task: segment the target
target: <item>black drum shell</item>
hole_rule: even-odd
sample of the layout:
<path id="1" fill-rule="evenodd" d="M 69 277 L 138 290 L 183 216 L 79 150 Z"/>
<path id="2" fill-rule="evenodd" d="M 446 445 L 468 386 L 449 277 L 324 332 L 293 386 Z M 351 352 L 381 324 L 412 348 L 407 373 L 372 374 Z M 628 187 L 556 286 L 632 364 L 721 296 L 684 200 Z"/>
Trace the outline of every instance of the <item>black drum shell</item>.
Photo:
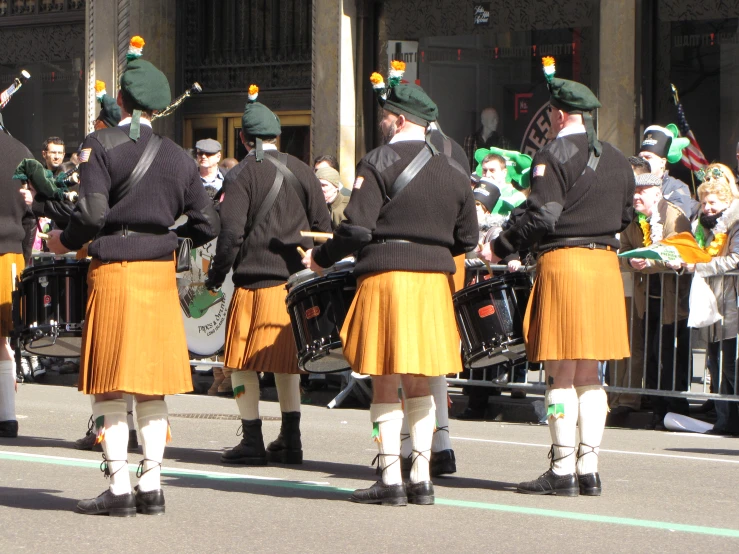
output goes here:
<path id="1" fill-rule="evenodd" d="M 318 277 L 294 286 L 288 293 L 286 302 L 298 351 L 298 361 L 300 368 L 310 373 L 331 373 L 346 370 L 349 365 L 344 358 L 342 346 L 339 334 L 356 291 L 356 279 L 351 271 L 341 271 Z"/>
<path id="2" fill-rule="evenodd" d="M 18 283 L 16 316 L 17 320 L 17 333 L 26 351 L 34 355 L 54 357 L 76 357 L 80 355 L 82 328 L 84 323 L 88 293 L 87 276 L 90 260 L 71 261 L 67 260 L 54 260 L 25 268 Z M 52 320 L 56 323 L 53 329 L 51 324 Z"/>
<path id="3" fill-rule="evenodd" d="M 473 368 L 487 367 L 509 359 L 516 359 L 524 356 L 523 320 L 532 287 L 530 278 L 527 274 L 516 272 L 498 276 L 464 288 L 452 296 L 459 333 L 462 340 L 463 357 L 466 366 Z"/>

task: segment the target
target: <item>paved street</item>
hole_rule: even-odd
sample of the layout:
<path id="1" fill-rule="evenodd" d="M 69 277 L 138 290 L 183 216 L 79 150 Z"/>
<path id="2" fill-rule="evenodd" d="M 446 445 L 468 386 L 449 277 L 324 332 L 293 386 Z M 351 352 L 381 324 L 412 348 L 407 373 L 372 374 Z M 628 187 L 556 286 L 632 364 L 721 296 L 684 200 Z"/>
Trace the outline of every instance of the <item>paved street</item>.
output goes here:
<path id="1" fill-rule="evenodd" d="M 0 552 L 247 552 L 396 552 L 400 551 L 587 552 L 736 552 L 739 548 L 739 502 L 735 485 L 739 471 L 739 439 L 620 429 L 607 430 L 600 462 L 605 494 L 599 498 L 528 497 L 512 492 L 517 481 L 534 478 L 546 469 L 549 435 L 546 428 L 538 425 L 451 421 L 452 435 L 458 462 L 457 476 L 436 480 L 436 506 L 383 507 L 354 505 L 345 500 L 352 489 L 370 484 L 376 478 L 369 464 L 375 454 L 367 411 L 303 406 L 303 438 L 306 463 L 298 467 L 277 466 L 258 468 L 224 467 L 218 463 L 219 451 L 236 443 L 237 414 L 234 400 L 191 395 L 169 398 L 173 440 L 166 453 L 164 479 L 168 510 L 164 517 L 139 516 L 127 519 L 83 516 L 72 512 L 78 499 L 95 496 L 108 485 L 98 469 L 101 454 L 74 450 L 73 441 L 84 434 L 90 409 L 89 400 L 71 388 L 23 384 L 17 396 L 22 438 L 0 440 Z M 279 430 L 279 406 L 273 402 L 263 403 L 265 440 L 272 440 Z M 129 453 L 132 473 L 142 455 Z"/>

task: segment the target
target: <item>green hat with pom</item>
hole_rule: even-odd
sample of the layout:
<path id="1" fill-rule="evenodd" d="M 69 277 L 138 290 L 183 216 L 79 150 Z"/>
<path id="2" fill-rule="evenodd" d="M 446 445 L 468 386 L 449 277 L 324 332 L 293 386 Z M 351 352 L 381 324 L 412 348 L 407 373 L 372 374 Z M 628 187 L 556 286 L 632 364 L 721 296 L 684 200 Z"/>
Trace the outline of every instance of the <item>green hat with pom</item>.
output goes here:
<path id="1" fill-rule="evenodd" d="M 259 90 L 258 85 L 252 84 L 248 90 L 248 99 L 242 117 L 242 130 L 245 135 L 255 137 L 256 141 L 256 151 L 255 153 L 257 161 L 263 161 L 263 153 L 262 138 L 273 138 L 281 135 L 281 126 L 279 117 L 275 114 L 265 105 L 256 101 L 258 96 Z"/>

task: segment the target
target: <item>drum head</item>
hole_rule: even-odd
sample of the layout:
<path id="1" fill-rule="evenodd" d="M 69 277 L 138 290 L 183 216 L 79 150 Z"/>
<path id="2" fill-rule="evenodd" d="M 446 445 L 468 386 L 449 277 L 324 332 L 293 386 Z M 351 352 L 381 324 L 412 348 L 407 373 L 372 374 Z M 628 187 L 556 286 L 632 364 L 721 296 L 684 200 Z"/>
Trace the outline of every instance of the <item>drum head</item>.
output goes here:
<path id="1" fill-rule="evenodd" d="M 216 239 L 205 245 L 191 250 L 192 261 L 190 271 L 177 274 L 178 289 L 188 349 L 194 356 L 207 357 L 215 355 L 223 349 L 225 342 L 226 324 L 228 309 L 234 290 L 232 278 L 233 272 L 229 272 L 221 289 L 216 293 L 211 293 L 204 286 L 209 266 L 216 252 Z"/>

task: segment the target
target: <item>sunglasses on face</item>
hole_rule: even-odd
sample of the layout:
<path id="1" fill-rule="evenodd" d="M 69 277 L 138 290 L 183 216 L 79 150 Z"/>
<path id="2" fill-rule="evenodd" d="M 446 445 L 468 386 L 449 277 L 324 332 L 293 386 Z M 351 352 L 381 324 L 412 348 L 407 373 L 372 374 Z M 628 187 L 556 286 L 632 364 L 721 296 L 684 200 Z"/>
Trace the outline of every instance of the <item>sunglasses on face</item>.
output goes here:
<path id="1" fill-rule="evenodd" d="M 197 157 L 204 156 L 209 157 L 214 155 L 218 153 L 209 153 L 201 151 L 197 151 L 196 154 Z"/>

